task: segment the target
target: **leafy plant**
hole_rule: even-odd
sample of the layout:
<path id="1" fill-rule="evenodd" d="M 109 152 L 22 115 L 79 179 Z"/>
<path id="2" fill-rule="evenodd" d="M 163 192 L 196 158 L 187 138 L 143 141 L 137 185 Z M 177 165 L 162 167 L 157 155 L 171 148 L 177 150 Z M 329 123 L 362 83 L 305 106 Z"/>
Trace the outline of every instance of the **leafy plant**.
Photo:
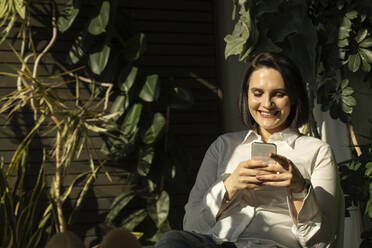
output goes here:
<path id="1" fill-rule="evenodd" d="M 368 144 L 361 147 L 363 153 L 359 156 L 354 156 L 351 160 L 343 161 L 339 165 L 341 180 L 342 187 L 344 192 L 349 198 L 346 202 L 348 205 L 352 204 L 361 208 L 366 214 L 372 218 L 372 199 L 369 197 L 372 193 L 372 144 Z"/>
<path id="2" fill-rule="evenodd" d="M 55 145 L 51 152 L 55 160 L 55 178 L 51 186 L 50 203 L 43 215 L 45 220 L 39 226 L 54 231 L 65 231 L 76 216 L 88 190 L 94 182 L 97 172 L 102 166 L 95 166 L 94 151 L 89 141 L 89 132 L 100 133 L 105 139 L 105 145 L 102 150 L 113 160 L 124 164 L 123 168 L 132 172 L 131 188 L 114 202 L 113 209 L 118 205 L 123 206 L 118 210 L 121 216 L 110 213 L 106 223 L 110 225 L 118 222 L 132 230 L 145 222 L 152 222 L 154 229 L 151 237 L 144 235 L 144 239 L 155 241 L 161 232 L 170 227 L 167 219 L 169 208 L 169 197 L 165 189 L 169 174 L 174 176 L 175 164 L 179 159 L 175 157 L 177 146 L 173 145 L 169 127 L 171 110 L 189 107 L 194 100 L 188 90 L 172 80 L 161 79 L 157 74 L 147 75 L 141 71 L 138 61 L 145 51 L 146 41 L 144 34 L 133 32 L 129 19 L 118 7 L 120 1 L 114 0 L 87 1 L 81 0 L 69 0 L 57 18 L 55 1 L 49 1 L 50 9 L 46 8 L 51 14 L 52 37 L 47 45 L 39 52 L 34 49 L 33 33 L 30 28 L 30 22 L 25 21 L 21 34 L 21 51 L 12 48 L 21 65 L 15 73 L 1 72 L 3 76 L 12 77 L 17 80 L 17 90 L 1 98 L 0 113 L 7 113 L 9 118 L 26 106 L 33 111 L 36 125 L 21 144 L 14 157 L 18 157 L 35 135 L 42 133 L 55 134 Z M 90 170 L 77 176 L 65 191 L 61 190 L 64 173 L 80 155 L 84 148 L 87 152 L 90 163 Z M 74 186 L 84 180 L 86 181 L 67 223 L 63 207 Z M 40 78 L 38 74 L 39 64 L 46 54 L 52 59 L 54 66 L 62 70 L 61 74 Z M 67 53 L 62 56 L 56 56 L 51 49 L 64 36 L 73 37 L 73 41 Z M 17 27 L 8 22 L 10 14 L 18 18 L 17 11 L 12 4 L 18 0 L 7 2 L 6 14 L 0 15 L 8 24 L 6 32 Z M 75 89 L 75 94 L 68 101 L 56 93 L 59 87 Z M 79 88 L 83 84 L 87 85 L 92 94 L 87 101 L 81 101 Z M 139 199 L 143 204 L 122 212 L 123 208 L 132 199 Z M 28 8 L 30 1 L 23 1 L 26 20 L 32 18 Z M 112 101 L 109 113 L 107 113 L 110 96 Z M 42 129 L 47 125 L 47 130 Z"/>
<path id="3" fill-rule="evenodd" d="M 104 135 L 105 143 L 102 150 L 113 163 L 130 172 L 129 189 L 116 197 L 104 223 L 108 226 L 116 226 L 125 228 L 129 230 L 145 233 L 141 239 L 143 243 L 152 243 L 157 240 L 162 233 L 170 228 L 168 218 L 170 199 L 165 187 L 175 169 L 176 154 L 177 146 L 173 146 L 169 123 L 172 109 L 185 109 L 193 103 L 193 98 L 189 90 L 171 79 L 162 79 L 156 74 L 145 74 L 141 69 L 139 60 L 146 50 L 146 36 L 123 24 L 130 23 L 130 19 L 117 6 L 120 1 L 98 1 L 93 4 L 89 3 L 94 11 L 85 14 L 83 18 L 80 17 L 85 5 L 84 1 L 76 1 L 70 0 L 58 20 L 59 30 L 67 35 L 71 28 L 80 28 L 65 59 L 71 65 L 89 64 L 85 68 L 85 72 L 97 80 L 103 82 L 113 82 L 113 93 L 110 114 L 119 114 L 104 123 L 104 128 L 110 132 Z M 81 25 L 73 26 L 78 19 Z M 100 89 L 96 87 L 94 90 L 99 93 Z"/>
<path id="4" fill-rule="evenodd" d="M 6 96 L 1 97 L 0 113 L 8 113 L 8 118 L 12 118 L 14 114 L 27 106 L 33 111 L 36 124 L 17 149 L 13 158 L 18 160 L 36 133 L 43 132 L 55 134 L 55 147 L 50 150 L 55 159 L 55 179 L 51 186 L 50 204 L 44 214 L 45 219 L 55 214 L 57 224 L 49 223 L 55 231 L 64 231 L 68 228 L 63 211 L 63 204 L 69 196 L 76 183 L 86 180 L 69 220 L 68 225 L 72 223 L 88 190 L 95 180 L 97 171 L 102 167 L 95 165 L 88 133 L 93 132 L 99 133 L 108 131 L 101 125 L 118 114 L 105 114 L 107 106 L 111 85 L 96 83 L 82 78 L 69 81 L 62 79 L 67 75 L 74 75 L 75 70 L 66 70 L 62 74 L 41 78 L 37 75 L 41 58 L 48 53 L 55 42 L 57 37 L 57 26 L 55 20 L 55 3 L 50 0 L 52 20 L 52 36 L 48 44 L 39 52 L 33 49 L 27 54 L 27 48 L 32 47 L 33 41 L 29 26 L 23 26 L 23 34 L 29 32 L 29 36 L 22 35 L 22 48 L 20 53 L 11 47 L 14 53 L 19 59 L 21 66 L 15 73 L 1 72 L 1 75 L 17 79 L 17 89 Z M 61 191 L 64 169 L 71 166 L 72 161 L 79 158 L 84 147 L 87 152 L 90 163 L 90 172 L 83 173 L 77 176 L 65 192 Z M 80 80 L 107 88 L 107 94 L 103 97 L 92 96 L 82 104 L 79 91 Z M 59 96 L 55 91 L 60 87 L 64 87 L 74 84 L 76 90 L 74 98 L 75 104 L 66 103 L 67 99 Z M 8 18 L 10 13 L 15 12 L 13 3 L 21 1 L 8 1 L 7 13 L 0 17 Z M 43 123 L 50 125 L 46 131 L 41 128 Z M 30 58 L 34 58 L 33 68 L 29 68 Z M 15 163 L 11 163 L 9 168 L 10 172 Z M 26 15 L 30 15 L 25 7 Z M 46 225 L 46 220 L 41 225 Z M 26 1 L 21 3 L 27 5 Z M 56 65 L 61 65 L 56 61 Z"/>
<path id="5" fill-rule="evenodd" d="M 42 203 L 46 193 L 46 187 L 44 167 L 45 155 L 43 162 L 40 167 L 36 182 L 31 190 L 25 192 L 23 186 L 23 181 L 26 175 L 27 151 L 26 147 L 18 157 L 13 159 L 11 166 L 6 169 L 4 165 L 4 161 L 1 162 L 0 169 L 0 223 L 2 227 L 0 231 L 0 241 L 1 247 L 37 247 L 50 236 L 50 226 L 43 226 L 39 227 L 40 223 L 48 221 L 48 217 L 40 214 L 39 208 L 46 207 Z M 12 170 L 14 170 L 17 176 L 15 182 L 12 182 Z"/>
<path id="6" fill-rule="evenodd" d="M 27 5 L 26 7 L 26 2 L 22 0 L 10 0 L 6 1 L 1 1 L 0 4 L 0 27 L 2 35 L 0 42 L 1 43 L 7 38 L 9 34 L 17 20 L 21 20 L 22 25 L 24 29 L 24 27 L 26 20 L 27 14 L 26 16 L 27 10 L 26 12 Z"/>

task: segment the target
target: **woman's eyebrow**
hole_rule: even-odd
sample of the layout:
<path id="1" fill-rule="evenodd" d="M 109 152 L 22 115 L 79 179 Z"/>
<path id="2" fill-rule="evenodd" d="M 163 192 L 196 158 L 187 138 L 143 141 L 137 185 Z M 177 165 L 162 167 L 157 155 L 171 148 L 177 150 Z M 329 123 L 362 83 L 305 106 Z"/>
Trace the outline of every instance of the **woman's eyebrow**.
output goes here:
<path id="1" fill-rule="evenodd" d="M 275 91 L 281 91 L 286 92 L 288 91 L 284 88 L 279 88 L 277 89 L 272 90 Z"/>
<path id="2" fill-rule="evenodd" d="M 284 88 L 279 88 L 271 90 L 272 91 L 282 91 L 286 92 L 288 91 Z M 250 88 L 251 91 L 264 91 L 264 89 L 260 88 Z"/>
<path id="3" fill-rule="evenodd" d="M 263 89 L 259 88 L 250 88 L 251 91 L 263 91 Z"/>

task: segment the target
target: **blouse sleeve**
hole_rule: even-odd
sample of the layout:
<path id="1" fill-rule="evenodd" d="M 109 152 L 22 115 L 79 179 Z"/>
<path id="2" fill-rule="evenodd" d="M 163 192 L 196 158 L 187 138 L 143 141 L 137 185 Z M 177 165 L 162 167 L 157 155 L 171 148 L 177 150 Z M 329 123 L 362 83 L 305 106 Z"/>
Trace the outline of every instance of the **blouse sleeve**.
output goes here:
<path id="1" fill-rule="evenodd" d="M 328 247 L 329 244 L 334 243 L 335 239 L 336 239 L 340 207 L 339 195 L 340 190 L 338 176 L 335 163 L 331 149 L 329 145 L 326 144 L 320 147 L 314 161 L 314 165 L 310 180 L 311 182 L 310 190 L 304 200 L 303 205 L 298 214 L 297 219 L 298 225 L 293 225 L 292 230 L 302 247 Z"/>
<path id="2" fill-rule="evenodd" d="M 185 214 L 183 222 L 183 226 L 184 230 L 202 233 L 207 233 L 216 223 L 216 216 L 222 203 L 226 190 L 222 179 L 217 174 L 217 172 L 219 157 L 223 149 L 223 143 L 220 137 L 213 143 L 212 143 L 207 151 L 203 160 L 197 176 L 196 181 L 190 193 L 188 202 L 185 206 Z"/>

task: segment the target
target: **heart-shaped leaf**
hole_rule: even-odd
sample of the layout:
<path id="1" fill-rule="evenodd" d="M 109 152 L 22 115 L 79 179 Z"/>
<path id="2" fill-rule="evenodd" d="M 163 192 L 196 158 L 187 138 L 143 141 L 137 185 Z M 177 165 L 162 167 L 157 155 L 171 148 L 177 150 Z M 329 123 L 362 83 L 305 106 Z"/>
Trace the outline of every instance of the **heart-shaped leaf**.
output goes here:
<path id="1" fill-rule="evenodd" d="M 121 125 L 121 129 L 122 135 L 124 135 L 126 137 L 130 136 L 137 128 L 137 126 L 140 120 L 142 111 L 143 105 L 138 103 L 133 105 L 132 106 L 129 111 L 125 114 L 125 116 Z"/>
<path id="2" fill-rule="evenodd" d="M 133 231 L 133 229 L 143 221 L 147 216 L 147 211 L 144 209 L 140 209 L 138 210 L 133 212 L 129 215 L 122 219 L 122 220 L 119 227 L 124 228 L 129 231 Z"/>
<path id="3" fill-rule="evenodd" d="M 146 176 L 147 176 L 150 171 L 152 163 L 155 153 L 154 147 L 150 146 L 143 147 L 145 148 L 140 149 L 139 156 L 139 160 L 137 166 L 137 170 L 138 174 L 145 177 Z"/>
<path id="4" fill-rule="evenodd" d="M 111 206 L 111 210 L 110 211 L 107 215 L 105 221 L 106 224 L 109 224 L 113 222 L 114 220 L 120 213 L 124 208 L 135 196 L 135 192 L 133 191 L 129 191 L 121 194 L 115 198 Z"/>
<path id="5" fill-rule="evenodd" d="M 80 0 L 69 0 L 63 10 L 61 15 L 58 17 L 57 24 L 58 30 L 63 33 L 64 32 L 69 29 L 69 28 L 72 24 L 76 18 L 79 13 L 80 9 Z"/>
<path id="6" fill-rule="evenodd" d="M 361 63 L 361 59 L 359 54 L 357 53 L 358 54 L 354 54 L 350 55 L 348 63 L 348 67 L 350 71 L 354 72 L 358 71 L 359 68 Z"/>
<path id="7" fill-rule="evenodd" d="M 120 91 L 127 93 L 129 92 L 135 81 L 138 71 L 138 67 L 132 66 L 134 67 L 128 68 L 124 68 L 121 73 L 120 75 L 119 82 L 119 87 Z"/>
<path id="8" fill-rule="evenodd" d="M 92 72 L 98 75 L 99 75 L 102 73 L 106 66 L 110 55 L 111 47 L 107 44 L 105 44 L 102 49 L 101 51 L 96 52 L 89 55 L 89 65 Z"/>
<path id="9" fill-rule="evenodd" d="M 142 139 L 145 144 L 151 144 L 155 142 L 159 136 L 165 125 L 166 121 L 165 117 L 160 113 L 155 113 L 153 118 L 152 123 L 148 130 L 143 134 Z"/>
<path id="10" fill-rule="evenodd" d="M 110 15 L 110 2 L 108 1 L 103 1 L 98 15 L 90 21 L 88 28 L 88 32 L 93 35 L 98 35 L 106 31 L 106 27 L 108 23 Z"/>
<path id="11" fill-rule="evenodd" d="M 145 83 L 142 88 L 142 89 L 139 94 L 139 96 L 143 101 L 147 102 L 151 102 L 156 101 L 159 95 L 159 86 L 158 81 L 159 83 L 159 76 L 156 74 L 152 74 L 154 75 L 147 76 Z"/>
<path id="12" fill-rule="evenodd" d="M 167 218 L 168 216 L 170 203 L 168 194 L 166 191 L 162 191 L 158 197 L 158 198 L 155 203 L 155 205 L 152 201 L 147 207 L 149 215 L 154 222 L 158 228 L 162 225 Z"/>

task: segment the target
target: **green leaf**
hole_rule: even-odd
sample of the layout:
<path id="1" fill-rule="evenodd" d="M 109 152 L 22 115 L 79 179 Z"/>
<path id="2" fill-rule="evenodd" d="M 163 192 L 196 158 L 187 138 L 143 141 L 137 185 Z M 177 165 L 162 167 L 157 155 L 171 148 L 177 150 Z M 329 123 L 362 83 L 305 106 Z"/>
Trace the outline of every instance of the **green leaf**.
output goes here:
<path id="1" fill-rule="evenodd" d="M 358 161 L 354 162 L 353 160 L 352 162 L 349 166 L 350 169 L 354 171 L 357 171 L 360 167 L 362 164 Z"/>
<path id="2" fill-rule="evenodd" d="M 169 211 L 169 197 L 167 192 L 166 191 L 162 191 L 159 196 L 155 203 L 155 205 L 152 201 L 147 207 L 149 215 L 156 225 L 159 228 L 164 222 L 167 219 Z"/>
<path id="3" fill-rule="evenodd" d="M 371 66 L 367 61 L 363 59 L 363 56 L 362 59 L 362 71 L 365 72 L 369 72 L 371 70 Z"/>
<path id="4" fill-rule="evenodd" d="M 33 137 L 35 134 L 39 129 L 43 122 L 46 120 L 45 115 L 41 115 L 37 121 L 33 128 L 28 134 L 17 147 L 17 148 L 12 157 L 6 173 L 6 177 L 13 173 L 12 172 L 14 168 L 20 160 L 24 153 L 28 148 L 31 142 Z"/>
<path id="5" fill-rule="evenodd" d="M 110 2 L 108 1 L 104 1 L 101 6 L 99 14 L 94 18 L 90 21 L 88 28 L 88 32 L 93 35 L 98 35 L 106 31 L 106 27 L 108 23 L 110 15 Z"/>
<path id="6" fill-rule="evenodd" d="M 343 47 L 341 48 L 346 47 L 350 44 L 349 43 L 348 39 L 341 39 L 343 40 L 339 40 L 337 45 L 339 46 L 337 47 Z"/>
<path id="7" fill-rule="evenodd" d="M 150 179 L 147 179 L 147 188 L 148 192 L 152 193 L 154 192 L 156 188 L 156 184 Z"/>
<path id="8" fill-rule="evenodd" d="M 163 235 L 165 233 L 171 230 L 172 229 L 170 225 L 168 220 L 167 220 L 165 221 L 164 221 L 162 225 L 160 227 L 159 226 L 157 231 L 150 239 L 149 237 L 149 241 L 156 243 L 158 242 Z"/>
<path id="9" fill-rule="evenodd" d="M 342 90 L 342 95 L 345 96 L 351 95 L 355 92 L 354 91 L 351 87 L 347 87 Z"/>
<path id="10" fill-rule="evenodd" d="M 343 90 L 347 88 L 349 84 L 349 80 L 347 79 L 345 79 L 341 81 L 340 84 L 340 88 Z"/>
<path id="11" fill-rule="evenodd" d="M 129 191 L 121 194 L 115 198 L 111 206 L 110 212 L 107 215 L 105 220 L 105 224 L 111 224 L 120 213 L 123 209 L 135 196 L 135 192 L 133 191 Z"/>
<path id="12" fill-rule="evenodd" d="M 350 55 L 348 63 L 348 67 L 350 71 L 354 72 L 358 71 L 359 68 L 361 63 L 361 59 L 359 54 L 357 53 L 358 54 L 354 54 Z"/>
<path id="13" fill-rule="evenodd" d="M 26 8 L 25 1 L 23 0 L 14 0 L 14 6 L 19 16 L 23 19 L 25 19 L 26 15 Z"/>
<path id="14" fill-rule="evenodd" d="M 151 166 L 155 153 L 154 147 L 150 146 L 147 146 L 147 147 L 140 149 L 139 156 L 139 161 L 137 165 L 137 171 L 140 176 L 144 176 L 145 177 L 149 174 L 151 167 Z"/>
<path id="15" fill-rule="evenodd" d="M 104 133 L 108 131 L 106 128 L 95 125 L 90 124 L 88 123 L 84 123 L 84 126 L 89 130 L 93 132 L 100 133 Z"/>
<path id="16" fill-rule="evenodd" d="M 142 139 L 145 144 L 151 144 L 155 142 L 159 136 L 165 125 L 166 121 L 164 116 L 160 113 L 155 113 L 153 118 L 152 123 L 148 130 L 143 134 Z"/>
<path id="17" fill-rule="evenodd" d="M 367 202 L 366 206 L 365 213 L 367 213 L 370 218 L 372 218 L 372 191 L 369 192 L 369 197 L 370 197 Z"/>
<path id="18" fill-rule="evenodd" d="M 77 200 L 76 199 L 75 207 L 73 208 L 68 221 L 68 223 L 70 226 L 77 217 L 78 219 L 78 215 L 80 212 L 81 207 L 83 202 L 87 197 L 87 195 L 89 191 L 92 187 L 97 178 L 96 175 L 102 167 L 100 166 L 99 165 L 89 177 L 86 181 L 83 188 L 79 194 L 79 196 Z"/>
<path id="19" fill-rule="evenodd" d="M 126 113 L 120 128 L 123 135 L 126 137 L 132 134 L 137 128 L 137 126 L 140 120 L 143 106 L 142 104 L 134 104 L 127 113 Z"/>
<path id="20" fill-rule="evenodd" d="M 347 17 L 344 17 L 341 23 L 339 28 L 338 39 L 341 40 L 349 37 L 350 36 L 351 26 L 352 23 L 351 22 Z"/>
<path id="21" fill-rule="evenodd" d="M 343 104 L 344 103 L 347 105 L 353 107 L 351 106 L 356 106 L 356 101 L 354 97 L 352 96 L 344 96 L 346 97 L 342 97 Z"/>
<path id="22" fill-rule="evenodd" d="M 353 10 L 348 12 L 345 14 L 346 17 L 351 20 L 356 18 L 358 16 L 358 12 L 355 10 Z"/>
<path id="23" fill-rule="evenodd" d="M 97 74 L 95 75 L 99 75 L 102 73 L 106 66 L 110 55 L 111 48 L 110 46 L 105 44 L 102 50 L 91 54 L 89 56 L 89 65 L 93 73 Z"/>
<path id="24" fill-rule="evenodd" d="M 239 55 L 242 53 L 244 46 L 244 45 L 247 41 L 247 39 L 243 37 L 238 38 L 231 35 L 227 35 L 224 39 L 226 43 L 225 52 L 225 59 L 226 59 L 230 56 L 235 55 Z"/>
<path id="25" fill-rule="evenodd" d="M 124 49 L 122 51 L 123 58 L 127 60 L 128 61 L 132 62 L 137 60 L 142 56 L 146 49 L 146 38 L 145 34 L 141 33 L 134 35 L 123 44 L 124 45 Z"/>
<path id="26" fill-rule="evenodd" d="M 84 43 L 85 38 L 85 34 L 79 34 L 75 40 L 74 41 L 68 53 L 69 57 L 69 62 L 72 64 L 77 64 L 80 60 L 85 54 Z"/>
<path id="27" fill-rule="evenodd" d="M 138 67 L 134 66 L 132 68 L 131 66 L 129 73 L 127 68 L 123 69 L 120 75 L 119 80 L 119 87 L 120 91 L 127 93 L 129 92 L 135 81 L 138 71 Z"/>
<path id="28" fill-rule="evenodd" d="M 368 34 L 368 30 L 366 29 L 361 29 L 363 30 L 359 30 L 355 38 L 355 39 L 357 43 L 361 43 L 366 37 Z"/>
<path id="29" fill-rule="evenodd" d="M 372 162 L 368 162 L 365 166 L 366 167 L 365 174 L 367 177 L 371 177 L 372 175 Z"/>
<path id="30" fill-rule="evenodd" d="M 9 6 L 7 2 L 8 1 L 0 1 L 0 17 L 3 18 L 4 18 L 5 13 L 9 10 Z"/>
<path id="31" fill-rule="evenodd" d="M 359 53 L 362 54 L 363 54 L 363 56 L 366 60 L 368 63 L 372 63 L 372 51 L 368 49 L 363 48 L 359 48 Z"/>
<path id="32" fill-rule="evenodd" d="M 232 0 L 233 2 L 232 18 L 232 20 L 234 20 L 236 16 L 238 5 L 238 1 L 240 0 Z"/>
<path id="33" fill-rule="evenodd" d="M 147 216 L 147 212 L 145 209 L 141 209 L 132 213 L 128 216 L 127 216 L 121 221 L 120 226 L 122 228 L 124 228 L 129 231 L 133 231 L 133 229 L 143 221 Z"/>
<path id="34" fill-rule="evenodd" d="M 159 80 L 159 76 L 156 74 L 152 74 L 154 75 L 147 76 L 145 83 L 143 86 L 142 90 L 140 91 L 139 96 L 143 101 L 148 102 L 152 102 L 158 98 L 159 94 L 159 86 L 158 82 Z"/>
<path id="35" fill-rule="evenodd" d="M 227 35 L 224 39 L 226 43 L 225 52 L 225 59 L 232 55 L 241 55 L 241 53 L 243 53 L 245 47 L 251 35 L 252 27 L 252 23 L 250 13 L 249 11 L 244 11 L 246 10 L 242 7 L 240 10 L 240 18 L 236 24 L 235 23 L 234 29 L 231 35 Z"/>
<path id="36" fill-rule="evenodd" d="M 122 114 L 125 110 L 127 106 L 127 101 L 125 100 L 129 97 L 124 95 L 120 95 L 116 97 L 111 107 L 110 112 L 110 113 L 114 113 L 118 112 Z M 116 120 L 120 117 L 118 116 L 115 118 L 114 119 Z"/>
<path id="37" fill-rule="evenodd" d="M 349 114 L 351 113 L 353 109 L 352 108 L 352 107 L 344 103 L 342 103 L 341 106 L 343 112 Z"/>
<path id="38" fill-rule="evenodd" d="M 369 185 L 369 198 L 367 203 L 366 206 L 365 212 L 368 213 L 369 217 L 371 217 L 372 219 L 372 182 L 370 182 Z"/>
<path id="39" fill-rule="evenodd" d="M 363 48 L 368 48 L 372 46 L 372 38 L 368 38 L 364 40 L 358 45 Z"/>
<path id="40" fill-rule="evenodd" d="M 66 5 L 62 12 L 62 14 L 58 17 L 57 24 L 58 30 L 63 33 L 64 32 L 69 29 L 72 24 L 76 18 L 79 13 L 80 9 L 80 0 L 69 0 Z"/>

